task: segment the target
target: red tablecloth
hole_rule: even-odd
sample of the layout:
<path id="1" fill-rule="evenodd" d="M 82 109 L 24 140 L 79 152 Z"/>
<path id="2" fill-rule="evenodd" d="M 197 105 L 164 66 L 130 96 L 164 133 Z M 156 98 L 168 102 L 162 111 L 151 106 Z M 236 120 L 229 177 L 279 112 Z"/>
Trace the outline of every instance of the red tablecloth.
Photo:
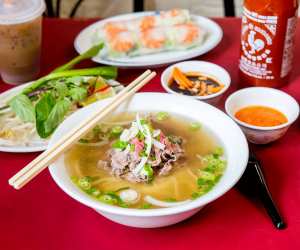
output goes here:
<path id="1" fill-rule="evenodd" d="M 254 150 L 262 161 L 272 194 L 287 222 L 288 228 L 282 231 L 275 230 L 264 210 L 259 204 L 249 200 L 234 189 L 206 207 L 190 219 L 176 225 L 159 229 L 135 229 L 116 224 L 103 217 L 69 197 L 56 186 L 47 171 L 44 172 L 19 192 L 7 185 L 7 180 L 17 171 L 34 158 L 37 154 L 22 154 L 0 153 L 0 249 L 7 250 L 15 249 L 22 250 L 70 249 L 74 250 L 85 249 L 177 249 L 287 249 L 300 249 L 300 168 L 298 163 L 300 152 L 300 137 L 299 120 L 290 129 L 284 138 L 267 146 L 256 146 Z M 53 20 L 44 20 L 42 67 L 42 75 L 76 55 L 73 46 L 73 41 L 77 33 L 93 21 L 73 20 Z M 223 27 L 224 35 L 222 42 L 213 50 L 199 59 L 216 63 L 224 67 L 231 73 L 232 81 L 232 86 L 228 92 L 234 91 L 238 87 L 237 67 L 238 63 L 240 28 L 240 19 L 214 19 Z M 283 88 L 300 102 L 300 27 L 298 27 L 294 72 L 290 84 Z M 163 91 L 160 85 L 160 74 L 163 69 L 157 69 L 158 75 L 152 83 L 145 87 L 143 91 Z M 126 82 L 138 75 L 143 70 L 121 70 L 119 80 Z M 11 86 L 0 83 L 0 92 L 10 88 Z"/>

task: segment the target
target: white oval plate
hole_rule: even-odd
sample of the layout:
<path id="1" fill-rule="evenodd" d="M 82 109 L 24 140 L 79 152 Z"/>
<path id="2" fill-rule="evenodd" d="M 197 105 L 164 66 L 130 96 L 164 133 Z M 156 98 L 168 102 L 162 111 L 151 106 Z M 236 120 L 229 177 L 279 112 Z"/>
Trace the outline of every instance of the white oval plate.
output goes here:
<path id="1" fill-rule="evenodd" d="M 32 146 L 34 145 L 28 146 L 21 146 L 23 145 L 17 146 L 1 146 L 0 144 L 0 151 L 5 152 L 23 153 L 34 152 L 38 152 L 46 150 L 48 143 L 41 143 L 40 145 Z M 26 87 L 32 83 L 30 82 L 15 87 L 8 90 L 0 94 L 0 98 L 1 102 L 4 102 L 15 95 L 19 93 Z"/>
<path id="2" fill-rule="evenodd" d="M 128 58 L 108 59 L 97 56 L 93 58 L 93 61 L 104 64 L 120 67 L 134 68 L 149 67 L 155 67 L 164 65 L 188 59 L 199 56 L 211 50 L 221 41 L 223 34 L 221 27 L 213 21 L 207 18 L 200 16 L 192 15 L 192 19 L 196 21 L 199 25 L 205 29 L 208 33 L 203 43 L 199 46 L 190 49 L 179 51 L 170 51 L 157 53 L 155 54 L 139 56 Z M 74 46 L 77 52 L 81 54 L 92 46 L 92 40 L 93 34 L 97 28 L 103 26 L 106 22 L 111 21 L 121 21 L 141 17 L 147 15 L 155 13 L 153 12 L 142 12 L 138 13 L 132 13 L 128 14 L 120 15 L 99 21 L 89 26 L 80 32 L 77 36 L 74 42 Z"/>
<path id="3" fill-rule="evenodd" d="M 38 145 L 31 145 L 25 146 L 21 145 L 9 146 L 1 146 L 0 144 L 0 152 L 8 152 L 21 153 L 38 152 L 46 150 L 48 145 L 48 141 L 44 142 L 40 141 L 42 142 Z M 28 82 L 10 89 L 0 94 L 0 97 L 1 103 L 5 102 L 11 98 L 15 95 L 21 92 L 25 87 L 29 86 L 32 82 Z"/>

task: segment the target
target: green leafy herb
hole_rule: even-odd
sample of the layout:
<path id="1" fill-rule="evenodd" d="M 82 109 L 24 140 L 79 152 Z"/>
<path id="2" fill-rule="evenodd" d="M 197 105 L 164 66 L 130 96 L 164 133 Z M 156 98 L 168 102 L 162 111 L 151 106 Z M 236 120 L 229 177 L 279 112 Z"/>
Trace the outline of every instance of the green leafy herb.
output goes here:
<path id="1" fill-rule="evenodd" d="M 146 177 L 147 175 L 147 181 L 150 182 L 152 181 L 154 177 L 154 173 L 152 168 L 150 164 L 146 163 L 141 171 Z"/>
<path id="2" fill-rule="evenodd" d="M 200 129 L 201 128 L 201 124 L 198 122 L 192 122 L 190 125 L 191 130 L 196 131 Z"/>
<path id="3" fill-rule="evenodd" d="M 74 76 L 66 78 L 66 83 L 71 84 L 73 84 L 79 86 L 83 83 L 83 79 L 84 80 L 82 76 Z"/>
<path id="4" fill-rule="evenodd" d="M 85 190 L 87 194 L 92 195 L 90 196 L 98 197 L 101 193 L 97 188 L 93 187 L 90 188 L 86 190 Z"/>
<path id="5" fill-rule="evenodd" d="M 36 128 L 38 133 L 41 138 L 47 138 L 50 134 L 46 132 L 45 126 L 45 122 L 48 118 L 48 117 L 56 102 L 53 96 L 48 92 L 43 95 L 43 96 L 37 103 L 35 106 L 36 124 Z"/>
<path id="6" fill-rule="evenodd" d="M 83 177 L 78 180 L 78 185 L 81 189 L 85 190 L 89 190 L 91 187 L 91 181 L 92 183 L 91 177 L 87 176 Z"/>
<path id="7" fill-rule="evenodd" d="M 127 208 L 128 206 L 128 204 L 127 204 L 123 201 L 122 200 L 115 192 L 106 192 L 105 194 L 101 195 L 100 195 L 98 199 L 103 202 L 107 204 L 113 205 L 117 205 L 121 207 Z"/>
<path id="8" fill-rule="evenodd" d="M 139 131 L 137 135 L 137 138 L 140 140 L 138 141 L 143 141 L 145 138 L 144 134 L 140 131 Z"/>
<path id="9" fill-rule="evenodd" d="M 192 195 L 192 199 L 195 199 L 211 190 L 215 184 L 219 181 L 226 166 L 226 161 L 221 158 L 220 158 L 223 154 L 223 149 L 221 148 L 216 148 L 214 152 L 202 158 L 203 163 L 205 164 L 204 168 L 199 170 L 200 177 L 197 179 L 198 191 L 193 193 Z"/>
<path id="10" fill-rule="evenodd" d="M 69 95 L 73 101 L 77 102 L 82 100 L 86 98 L 88 93 L 86 88 L 80 87 L 72 87 L 69 92 Z"/>
<path id="11" fill-rule="evenodd" d="M 112 137 L 116 137 L 120 136 L 121 132 L 122 134 L 123 128 L 122 126 L 114 126 L 111 130 L 111 135 Z"/>
<path id="12" fill-rule="evenodd" d="M 49 115 L 44 125 L 46 134 L 50 135 L 57 127 L 63 120 L 65 116 L 70 108 L 71 104 L 70 100 L 67 98 L 62 99 L 64 100 L 59 100 L 54 106 Z"/>
<path id="13" fill-rule="evenodd" d="M 120 141 L 122 140 L 118 140 L 116 141 L 112 144 L 113 149 L 114 148 L 115 148 L 123 150 L 127 147 L 128 143 L 129 142 Z"/>
<path id="14" fill-rule="evenodd" d="M 156 119 L 159 121 L 163 121 L 169 118 L 169 114 L 166 112 L 158 112 L 156 115 Z"/>
<path id="15" fill-rule="evenodd" d="M 149 209 L 153 206 L 152 205 L 148 203 L 145 203 L 143 204 L 138 208 L 143 209 Z"/>
<path id="16" fill-rule="evenodd" d="M 102 202 L 107 204 L 114 205 L 118 204 L 118 200 L 116 198 L 109 194 L 103 194 L 99 196 L 98 199 Z"/>
<path id="17" fill-rule="evenodd" d="M 68 95 L 69 93 L 69 89 L 66 84 L 65 82 L 60 79 L 58 81 L 54 80 L 50 83 L 53 87 L 55 91 L 56 95 L 58 99 L 62 99 Z"/>
<path id="18" fill-rule="evenodd" d="M 116 78 L 117 74 L 117 67 L 103 66 L 101 67 L 90 68 L 82 69 L 76 69 L 64 71 L 54 72 L 47 75 L 37 80 L 27 87 L 22 91 L 22 94 L 28 94 L 37 89 L 46 83 L 51 80 L 75 76 L 97 76 L 99 75 L 105 78 L 112 79 Z"/>
<path id="19" fill-rule="evenodd" d="M 22 121 L 27 122 L 35 122 L 35 116 L 34 107 L 30 100 L 27 96 L 23 94 L 20 94 L 16 96 L 9 102 L 9 105 L 11 108 Z"/>
<path id="20" fill-rule="evenodd" d="M 82 138 L 78 140 L 80 141 L 78 142 L 83 143 L 88 143 L 90 142 L 86 139 Z"/>
<path id="21" fill-rule="evenodd" d="M 214 150 L 213 155 L 215 158 L 222 156 L 223 156 L 224 152 L 223 148 L 222 147 L 218 147 Z"/>

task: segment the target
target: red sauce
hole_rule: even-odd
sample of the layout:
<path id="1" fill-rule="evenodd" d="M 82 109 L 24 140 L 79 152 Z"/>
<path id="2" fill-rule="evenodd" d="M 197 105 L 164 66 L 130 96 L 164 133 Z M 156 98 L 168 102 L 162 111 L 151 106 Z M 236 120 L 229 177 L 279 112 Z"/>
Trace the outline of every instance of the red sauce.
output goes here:
<path id="1" fill-rule="evenodd" d="M 273 108 L 268 107 L 264 106 L 249 106 L 244 108 L 243 108 L 236 112 L 235 115 L 236 118 L 241 121 L 251 125 L 265 127 L 273 126 L 277 126 L 285 123 L 288 121 L 285 115 L 281 112 Z"/>

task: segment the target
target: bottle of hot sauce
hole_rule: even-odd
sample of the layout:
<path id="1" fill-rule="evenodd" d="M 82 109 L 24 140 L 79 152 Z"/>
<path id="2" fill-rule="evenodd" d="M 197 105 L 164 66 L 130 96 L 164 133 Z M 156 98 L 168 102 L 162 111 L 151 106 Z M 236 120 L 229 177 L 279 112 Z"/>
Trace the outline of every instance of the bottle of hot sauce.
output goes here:
<path id="1" fill-rule="evenodd" d="M 292 68 L 294 39 L 297 20 L 298 0 L 244 0 L 241 37 L 241 49 L 239 67 L 241 84 L 248 85 L 274 87 L 278 87 L 288 82 L 288 78 Z"/>

